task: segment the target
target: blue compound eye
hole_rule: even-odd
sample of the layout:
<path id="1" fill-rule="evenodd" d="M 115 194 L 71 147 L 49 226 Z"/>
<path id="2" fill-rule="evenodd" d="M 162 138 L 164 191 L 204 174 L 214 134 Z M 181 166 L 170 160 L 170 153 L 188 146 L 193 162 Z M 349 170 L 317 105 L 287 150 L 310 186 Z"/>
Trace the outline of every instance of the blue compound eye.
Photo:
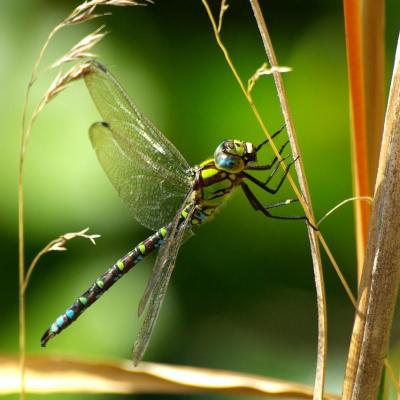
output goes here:
<path id="1" fill-rule="evenodd" d="M 219 152 L 219 153 L 215 155 L 215 163 L 217 167 L 228 172 L 232 172 L 233 173 L 242 171 L 244 167 L 244 163 L 241 157 L 236 156 L 223 153 L 224 152 Z"/>

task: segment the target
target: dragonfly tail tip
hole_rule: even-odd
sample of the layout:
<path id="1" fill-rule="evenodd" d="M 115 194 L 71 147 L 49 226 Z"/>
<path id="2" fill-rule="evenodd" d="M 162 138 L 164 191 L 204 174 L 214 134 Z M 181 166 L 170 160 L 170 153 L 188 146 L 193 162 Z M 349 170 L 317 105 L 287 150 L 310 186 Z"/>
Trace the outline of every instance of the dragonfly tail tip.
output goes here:
<path id="1" fill-rule="evenodd" d="M 55 335 L 48 329 L 43 335 L 41 338 L 41 347 L 46 347 L 47 342 Z"/>

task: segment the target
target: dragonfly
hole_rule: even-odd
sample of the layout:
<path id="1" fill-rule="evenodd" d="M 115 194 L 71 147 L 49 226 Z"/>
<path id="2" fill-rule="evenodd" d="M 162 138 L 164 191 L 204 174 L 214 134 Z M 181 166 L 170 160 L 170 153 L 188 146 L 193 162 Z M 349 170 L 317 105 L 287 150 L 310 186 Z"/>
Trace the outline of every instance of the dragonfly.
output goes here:
<path id="1" fill-rule="evenodd" d="M 256 146 L 249 142 L 240 140 L 224 140 L 216 149 L 213 156 L 192 168 L 176 148 L 139 110 L 122 87 L 105 66 L 96 61 L 91 61 L 84 79 L 90 94 L 103 120 L 92 125 L 89 131 L 90 139 L 100 163 L 111 182 L 138 222 L 154 232 L 111 266 L 53 322 L 41 338 L 41 346 L 46 346 L 47 342 L 65 329 L 125 274 L 144 258 L 158 249 L 158 253 L 148 282 L 138 307 L 138 315 L 143 317 L 143 322 L 133 347 L 133 361 L 136 366 L 144 355 L 166 294 L 180 246 L 193 234 L 193 228 L 211 219 L 217 210 L 237 188 L 241 188 L 253 209 L 259 211 L 268 218 L 281 219 L 308 219 L 304 216 L 284 216 L 272 214 L 269 209 L 289 204 L 298 200 L 290 199 L 264 207 L 250 186 L 254 185 L 270 194 L 277 194 L 296 158 L 290 162 L 275 187 L 271 187 L 271 180 L 279 169 L 280 162 L 288 157 L 274 157 L 269 164 L 260 164 L 257 160 L 258 153 L 269 142 L 268 138 Z M 252 175 L 249 171 L 269 171 L 269 177 L 263 181 Z M 280 156 L 287 145 L 288 141 L 279 148 Z M 276 137 L 284 127 L 271 136 Z"/>

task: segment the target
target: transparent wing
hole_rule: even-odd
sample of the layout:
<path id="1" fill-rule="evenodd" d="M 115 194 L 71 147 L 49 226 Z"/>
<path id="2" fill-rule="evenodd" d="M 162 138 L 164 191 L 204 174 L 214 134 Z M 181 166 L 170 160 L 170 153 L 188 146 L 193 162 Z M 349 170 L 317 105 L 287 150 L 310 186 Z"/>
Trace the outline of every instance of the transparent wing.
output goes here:
<path id="1" fill-rule="evenodd" d="M 97 154 L 99 160 L 110 180 L 114 185 L 120 196 L 128 205 L 136 219 L 143 225 L 153 230 L 158 229 L 163 226 L 173 218 L 182 202 L 189 188 L 177 185 L 157 174 L 143 168 L 132 159 L 120 145 L 116 139 L 114 132 L 110 129 L 106 123 L 94 123 L 90 129 L 90 137 Z"/>
<path id="2" fill-rule="evenodd" d="M 163 246 L 155 262 L 151 272 L 151 275 L 148 281 L 144 292 L 140 300 L 138 308 L 138 315 L 140 318 L 143 313 L 149 302 L 151 296 L 160 278 L 159 276 L 164 266 L 164 258 L 165 257 L 161 256 L 162 252 L 167 251 L 169 247 Z M 193 186 L 187 194 L 185 199 L 182 203 L 174 219 L 170 222 L 169 227 L 170 232 L 168 238 L 174 237 L 177 228 L 180 220 L 183 209 L 187 206 L 188 201 L 193 192 Z M 187 230 L 183 239 L 184 241 L 193 235 L 192 229 L 187 229 Z"/>
<path id="3" fill-rule="evenodd" d="M 85 81 L 94 102 L 105 122 L 94 124 L 90 130 L 91 141 L 103 168 L 121 197 L 131 210 L 136 220 L 143 225 L 154 230 L 167 223 L 172 219 L 192 184 L 192 180 L 188 174 L 189 166 L 183 157 L 173 145 L 137 108 L 121 86 L 105 67 L 93 60 L 88 73 L 85 77 Z"/>
<path id="4" fill-rule="evenodd" d="M 144 318 L 143 324 L 139 332 L 136 340 L 134 344 L 133 355 L 133 359 L 135 366 L 139 363 L 143 356 L 146 350 L 163 302 L 166 294 L 167 289 L 175 264 L 178 252 L 181 245 L 186 236 L 186 232 L 190 232 L 188 227 L 195 208 L 194 205 L 188 212 L 188 216 L 180 225 L 174 224 L 171 229 L 171 232 L 158 254 L 155 267 L 158 263 L 161 267 L 158 275 L 152 275 L 151 278 L 156 277 Z"/>

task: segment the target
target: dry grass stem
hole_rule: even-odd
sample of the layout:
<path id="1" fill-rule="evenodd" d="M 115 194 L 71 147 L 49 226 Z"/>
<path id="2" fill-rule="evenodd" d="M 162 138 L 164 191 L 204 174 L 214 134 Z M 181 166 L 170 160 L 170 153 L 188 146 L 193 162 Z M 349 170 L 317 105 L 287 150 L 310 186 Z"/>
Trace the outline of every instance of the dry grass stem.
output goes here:
<path id="1" fill-rule="evenodd" d="M 319 326 L 320 338 L 318 348 L 318 353 L 316 387 L 316 392 L 321 399 L 323 390 L 325 362 L 326 352 L 326 316 L 325 297 L 322 276 L 322 267 L 317 242 L 317 236 L 331 261 L 352 303 L 355 304 L 355 299 L 347 283 L 325 241 L 321 233 L 316 233 L 310 228 L 309 233 L 313 258 L 314 270 L 316 276 L 317 288 L 317 298 L 319 314 Z M 279 160 L 282 167 L 286 172 L 286 167 L 264 123 L 252 98 L 251 93 L 247 91 L 218 32 L 218 27 L 207 1 L 208 0 L 202 0 L 214 31 L 215 38 L 234 76 L 251 107 L 254 114 L 263 131 L 269 140 L 272 149 Z M 269 41 L 266 46 L 270 64 L 278 68 L 278 66 L 259 7 L 255 13 L 264 44 Z M 306 214 L 312 224 L 314 220 L 312 216 L 303 196 L 297 187 L 292 177 L 288 173 L 287 178 L 295 193 L 303 207 Z M 287 102 L 284 95 L 281 101 L 285 116 L 285 120 L 288 126 L 288 130 L 291 140 L 295 142 L 295 138 L 293 134 L 293 127 L 290 121 Z M 279 72 L 275 71 L 274 75 L 277 85 L 279 95 L 284 94 L 283 85 Z M 300 164 L 299 182 L 306 183 L 303 168 L 301 163 L 296 163 L 296 168 Z M 292 148 L 295 152 L 294 157 L 298 156 L 298 148 L 297 143 L 292 143 Z M 302 192 L 307 192 L 304 187 Z M 271 49 L 273 53 L 268 53 Z M 271 63 L 271 54 L 273 58 Z M 262 23 L 260 27 L 260 20 Z"/>
<path id="2" fill-rule="evenodd" d="M 32 393 L 48 394 L 53 393 L 94 393 L 121 394 L 156 394 L 171 395 L 198 394 L 203 393 L 207 394 L 216 393 L 228 396 L 262 396 L 267 399 L 287 398 L 296 399 L 312 399 L 312 387 L 293 382 L 221 370 L 141 362 L 139 366 L 134 368 L 131 361 L 116 362 L 112 361 L 86 361 L 60 357 L 28 357 L 27 362 L 28 369 L 27 378 L 27 390 Z M 0 356 L 0 394 L 11 394 L 19 391 L 18 378 L 18 363 L 16 358 L 4 356 Z M 325 400 L 339 400 L 339 396 L 326 393 Z"/>
<path id="3" fill-rule="evenodd" d="M 400 264 L 400 248 L 398 241 L 400 230 L 400 172 L 399 166 L 400 160 L 400 35 L 399 37 L 393 74 L 386 114 L 383 141 L 381 151 L 367 247 L 358 300 L 358 310 L 354 324 L 345 376 L 343 400 L 370 400 L 375 399 L 378 392 L 383 365 L 387 351 L 393 316 L 398 291 Z"/>
<path id="4" fill-rule="evenodd" d="M 333 213 L 344 205 L 350 202 L 359 201 L 366 201 L 370 203 L 371 205 L 373 202 L 373 198 L 369 196 L 362 196 L 360 197 L 352 197 L 344 200 L 338 204 L 325 214 L 318 222 L 318 226 Z"/>
<path id="5" fill-rule="evenodd" d="M 226 47 L 225 46 L 219 33 L 217 24 L 207 0 L 201 0 L 205 8 L 211 23 L 214 33 L 215 38 L 217 43 L 224 55 L 225 59 L 235 78 L 247 100 L 258 122 L 266 136 L 269 140 L 269 142 L 274 153 L 277 157 L 283 170 L 286 171 L 287 168 L 285 163 L 269 133 L 260 115 L 252 97 L 250 92 L 248 92 L 243 82 L 243 81 L 239 75 Z M 289 182 L 296 194 L 302 204 L 305 203 L 294 181 L 291 177 L 290 173 L 288 173 L 287 178 Z"/>
<path id="6" fill-rule="evenodd" d="M 226 0 L 221 0 L 219 16 L 218 24 L 217 28 L 217 32 L 220 33 L 222 28 L 224 13 L 228 10 L 229 6 L 229 4 L 227 4 Z"/>
<path id="7" fill-rule="evenodd" d="M 261 67 L 257 69 L 255 73 L 253 75 L 248 81 L 247 92 L 251 93 L 255 84 L 261 76 L 274 74 L 273 73 L 276 71 L 283 73 L 291 72 L 293 70 L 289 67 L 283 66 L 274 66 L 270 67 L 269 68 L 268 63 L 263 63 Z"/>
<path id="8" fill-rule="evenodd" d="M 18 257 L 19 287 L 19 342 L 20 364 L 20 399 L 25 400 L 25 345 L 26 337 L 25 314 L 25 293 L 26 287 L 25 264 L 24 210 L 24 163 L 27 143 L 31 133 L 35 120 L 46 104 L 65 88 L 68 84 L 80 78 L 84 72 L 84 64 L 78 65 L 72 68 L 65 74 L 58 75 L 49 89 L 39 102 L 26 125 L 28 117 L 27 113 L 31 90 L 39 75 L 39 68 L 49 44 L 56 33 L 65 27 L 90 20 L 108 14 L 94 14 L 95 7 L 104 5 L 111 6 L 123 6 L 144 5 L 153 2 L 149 0 L 137 1 L 127 0 L 89 0 L 75 8 L 73 12 L 59 24 L 55 26 L 48 36 L 40 50 L 34 65 L 30 79 L 28 83 L 24 101 L 21 122 L 21 135 L 19 153 L 18 198 Z M 98 30 L 81 41 L 67 54 L 59 60 L 58 65 L 68 61 L 73 61 L 92 56 L 90 50 L 105 35 Z"/>
<path id="9" fill-rule="evenodd" d="M 29 267 L 27 271 L 25 280 L 23 286 L 23 291 L 26 292 L 31 276 L 38 262 L 43 255 L 49 252 L 54 251 L 67 251 L 66 245 L 67 241 L 71 240 L 78 237 L 84 238 L 88 240 L 93 244 L 96 245 L 95 239 L 96 239 L 102 236 L 97 234 L 89 235 L 85 234 L 89 231 L 89 228 L 86 228 L 78 232 L 67 233 L 62 235 L 48 243 L 34 258 Z"/>
<path id="10" fill-rule="evenodd" d="M 323 267 L 318 242 L 318 236 L 322 236 L 319 231 L 318 234 L 308 223 L 307 225 L 314 270 L 314 275 L 317 298 L 318 322 L 318 346 L 316 372 L 313 398 L 316 400 L 324 398 L 324 391 L 327 351 L 327 319 L 326 300 L 323 273 Z M 286 125 L 291 146 L 294 157 L 300 157 L 300 151 L 288 102 L 281 74 L 278 70 L 274 70 L 273 75 Z M 249 0 L 251 4 L 269 62 L 272 68 L 279 66 L 263 15 L 259 5 L 258 0 Z M 302 204 L 307 216 L 313 224 L 314 218 L 309 190 L 303 163 L 295 163 L 295 166 L 302 195 L 297 197 L 304 200 Z"/>

